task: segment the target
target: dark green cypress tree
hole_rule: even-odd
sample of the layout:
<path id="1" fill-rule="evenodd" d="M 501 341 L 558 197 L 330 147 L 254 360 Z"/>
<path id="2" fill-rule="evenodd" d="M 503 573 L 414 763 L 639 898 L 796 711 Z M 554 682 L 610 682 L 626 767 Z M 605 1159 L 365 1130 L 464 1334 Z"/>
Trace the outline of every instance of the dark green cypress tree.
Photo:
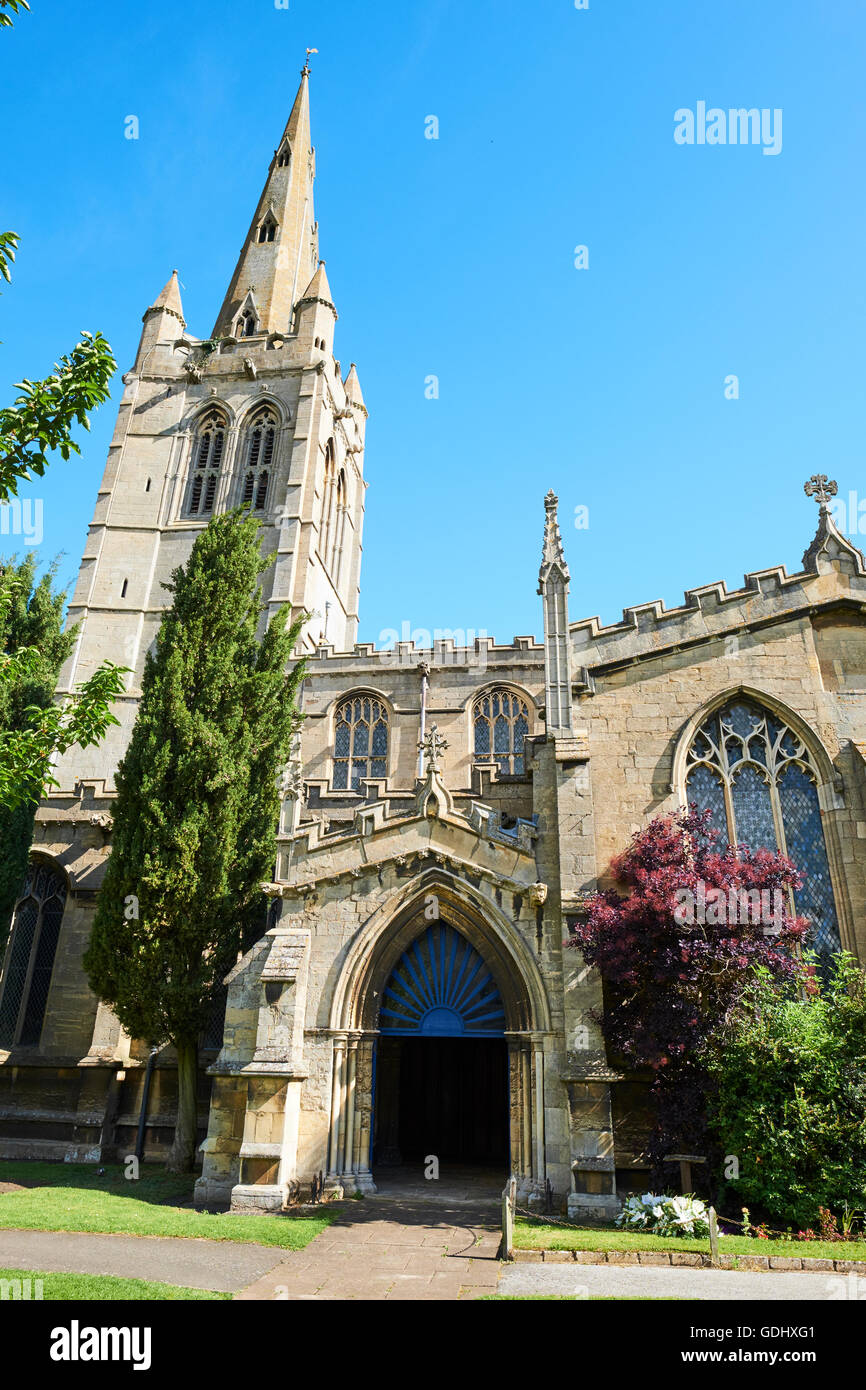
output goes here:
<path id="1" fill-rule="evenodd" d="M 13 655 L 25 648 L 33 648 L 33 659 L 15 680 L 0 682 L 0 728 L 4 731 L 23 730 L 28 722 L 25 712 L 29 706 L 46 709 L 51 702 L 61 666 L 74 644 L 74 631 L 62 632 L 62 626 L 66 592 L 53 588 L 56 569 L 55 565 L 36 583 L 38 557 L 32 552 L 19 562 L 16 558 L 0 562 L 0 576 L 9 598 L 8 606 L 0 607 L 0 650 Z M 0 804 L 0 956 L 1 960 L 14 906 L 26 874 L 37 803 L 28 801 L 12 809 Z"/>
<path id="2" fill-rule="evenodd" d="M 302 619 L 286 629 L 287 609 L 280 610 L 259 640 L 260 577 L 270 562 L 261 555 L 259 522 L 242 514 L 215 517 L 194 544 L 187 566 L 172 573 L 173 599 L 145 665 L 139 714 L 118 773 L 111 856 L 99 899 L 92 938 L 84 960 L 92 988 L 110 1005 L 129 1034 L 155 1045 L 170 1040 L 177 1050 L 179 1086 L 177 1125 L 168 1168 L 188 1172 L 195 1158 L 197 1043 L 220 996 L 223 978 L 252 934 L 264 925 L 264 899 L 259 884 L 273 874 L 280 799 L 277 783 L 298 723 L 296 695 L 303 668 L 291 662 Z"/>

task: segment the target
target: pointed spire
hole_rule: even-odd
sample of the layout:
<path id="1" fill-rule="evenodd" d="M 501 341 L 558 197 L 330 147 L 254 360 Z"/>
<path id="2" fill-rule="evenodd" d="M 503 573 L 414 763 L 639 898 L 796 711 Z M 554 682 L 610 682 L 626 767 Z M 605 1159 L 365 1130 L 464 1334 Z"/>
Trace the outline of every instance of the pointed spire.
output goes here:
<path id="1" fill-rule="evenodd" d="M 545 709 L 546 729 L 549 736 L 560 737 L 573 733 L 571 658 L 568 615 L 568 590 L 570 579 L 557 519 L 558 499 L 551 489 L 545 497 L 545 525 L 538 591 L 543 597 L 545 660 Z"/>
<path id="2" fill-rule="evenodd" d="M 168 281 L 154 302 L 147 311 L 147 315 L 154 311 L 165 311 L 172 314 L 180 320 L 182 326 L 185 326 L 177 270 L 174 269 Z"/>
<path id="3" fill-rule="evenodd" d="M 367 414 L 366 408 L 356 367 L 353 362 L 344 383 L 346 399 L 349 404 Z"/>
<path id="4" fill-rule="evenodd" d="M 554 568 L 558 568 L 567 587 L 570 581 L 570 576 L 564 553 L 557 516 L 558 498 L 551 489 L 545 497 L 545 523 L 542 560 L 539 576 L 538 594 L 544 593 L 543 587 Z"/>
<path id="5" fill-rule="evenodd" d="M 328 280 L 324 260 L 320 260 L 318 267 L 310 282 L 299 299 L 299 303 L 318 300 L 334 308 L 331 289 Z"/>
<path id="6" fill-rule="evenodd" d="M 260 316 L 255 326 L 259 333 L 290 331 L 294 307 L 315 270 L 318 259 L 317 229 L 313 206 L 315 161 L 311 143 L 308 80 L 309 70 L 305 66 L 292 110 L 271 162 L 265 184 L 213 332 L 214 337 L 232 335 L 237 329 L 241 306 L 249 291 L 253 289 Z"/>

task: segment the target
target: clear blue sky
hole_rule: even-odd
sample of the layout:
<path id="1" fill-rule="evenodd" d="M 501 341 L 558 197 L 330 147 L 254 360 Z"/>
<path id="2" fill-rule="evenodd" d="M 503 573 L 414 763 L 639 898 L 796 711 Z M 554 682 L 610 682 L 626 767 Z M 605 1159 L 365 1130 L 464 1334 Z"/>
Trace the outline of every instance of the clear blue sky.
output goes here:
<path id="1" fill-rule="evenodd" d="M 291 0 L 287 11 L 270 0 L 150 0 L 145 4 L 38 0 L 0 35 L 3 223 L 23 236 L 14 281 L 0 302 L 0 400 L 23 375 L 42 376 L 84 327 L 104 331 L 125 371 L 132 362 L 143 312 L 177 265 L 191 331 L 209 334 L 296 87 L 306 45 L 318 47 L 311 88 L 320 242 L 339 312 L 337 356 L 357 362 L 370 413 L 361 634 L 368 641 L 388 627 L 484 629 L 501 641 L 542 628 L 536 586 L 545 490 L 556 488 L 572 575 L 571 616 L 617 621 L 623 606 L 657 598 L 677 604 L 685 588 L 780 563 L 796 570 L 818 519 L 801 486 L 813 471 L 827 472 L 864 499 L 864 193 L 866 14 L 861 0 L 731 0 L 720 6 L 685 0 L 594 0 L 580 12 L 570 0 Z M 75 575 L 113 427 L 114 402 L 98 412 L 82 460 L 55 463 L 30 492 L 45 499 L 44 558 L 63 551 L 62 577 Z M 676 145 L 674 111 L 706 105 L 783 109 L 783 149 L 775 158 L 756 147 Z M 123 139 L 126 115 L 140 117 L 140 140 Z M 589 270 L 574 269 L 575 245 L 589 246 Z M 589 506 L 589 529 L 573 529 L 574 507 Z M 440 140 L 424 139 L 425 116 L 439 117 Z M 425 400 L 424 379 L 439 376 L 440 400 Z M 740 400 L 724 399 L 727 375 L 739 376 Z"/>

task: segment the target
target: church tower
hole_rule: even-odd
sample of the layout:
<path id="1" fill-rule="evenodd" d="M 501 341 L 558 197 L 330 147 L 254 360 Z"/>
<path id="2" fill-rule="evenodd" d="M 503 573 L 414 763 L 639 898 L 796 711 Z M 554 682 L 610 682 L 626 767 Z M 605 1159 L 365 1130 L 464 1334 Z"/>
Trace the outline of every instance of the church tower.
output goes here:
<path id="1" fill-rule="evenodd" d="M 313 193 L 316 161 L 310 135 L 309 70 L 305 65 L 294 105 L 271 161 L 256 209 L 210 337 L 196 337 L 187 329 L 176 270 L 145 314 L 135 366 L 123 376 L 124 392 L 68 618 L 78 631 L 76 646 L 62 673 L 58 694 L 67 694 L 108 658 L 131 668 L 127 693 L 115 707 L 121 722 L 98 748 L 72 750 L 60 762 L 57 778 L 64 792 L 81 782 L 102 781 L 110 788 L 134 721 L 145 655 L 156 634 L 169 596 L 162 586 L 188 558 L 195 539 L 214 514 L 243 505 L 262 521 L 263 549 L 276 557 L 263 579 L 264 610 L 269 618 L 280 605 L 311 614 L 300 645 L 308 652 L 325 640 L 337 650 L 350 650 L 356 641 L 365 483 L 363 473 L 366 410 L 355 364 L 343 375 L 333 352 L 337 313 L 324 262 L 319 260 Z"/>

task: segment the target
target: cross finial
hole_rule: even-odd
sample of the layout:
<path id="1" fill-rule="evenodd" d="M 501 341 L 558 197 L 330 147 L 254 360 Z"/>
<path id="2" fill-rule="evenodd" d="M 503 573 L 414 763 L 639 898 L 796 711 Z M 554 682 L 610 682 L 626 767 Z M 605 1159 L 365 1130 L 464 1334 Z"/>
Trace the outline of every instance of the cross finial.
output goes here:
<path id="1" fill-rule="evenodd" d="M 812 497 L 819 503 L 822 511 L 827 510 L 830 499 L 838 493 L 837 481 L 828 479 L 826 474 L 813 475 L 804 485 L 804 490 L 807 496 Z"/>
<path id="2" fill-rule="evenodd" d="M 447 741 L 439 734 L 438 727 L 435 723 L 430 726 L 428 731 L 418 744 L 418 751 L 427 758 L 427 773 L 434 773 L 439 771 L 439 757 L 448 746 Z"/>

